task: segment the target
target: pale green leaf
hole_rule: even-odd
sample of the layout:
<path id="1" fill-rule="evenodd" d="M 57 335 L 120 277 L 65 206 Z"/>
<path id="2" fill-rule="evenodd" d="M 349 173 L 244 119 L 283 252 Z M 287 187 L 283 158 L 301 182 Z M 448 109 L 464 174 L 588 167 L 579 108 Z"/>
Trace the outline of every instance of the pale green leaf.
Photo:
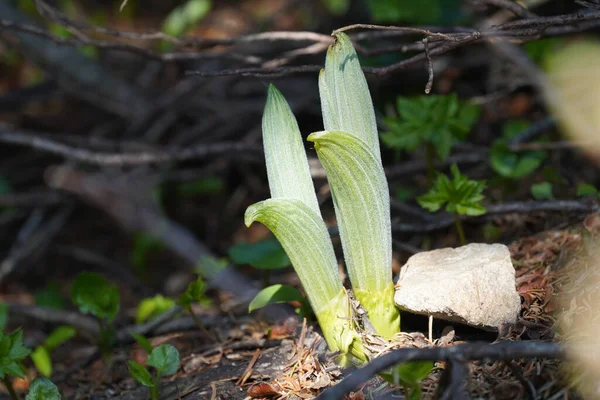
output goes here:
<path id="1" fill-rule="evenodd" d="M 270 304 L 281 303 L 286 303 L 292 301 L 304 302 L 304 298 L 300 292 L 295 288 L 288 285 L 277 284 L 275 285 L 269 286 L 261 290 L 254 298 L 249 305 L 249 313 L 255 310 Z"/>
<path id="2" fill-rule="evenodd" d="M 374 109 L 367 82 L 363 72 L 356 52 L 349 37 L 344 33 L 340 33 L 335 36 L 336 42 L 328 48 L 324 72 L 319 75 L 319 85 L 324 126 L 326 131 L 342 131 L 350 133 L 365 142 L 377 161 L 381 163 L 378 134 Z"/>
<path id="3" fill-rule="evenodd" d="M 26 400 L 61 400 L 61 396 L 58 389 L 54 383 L 50 380 L 46 378 L 42 377 L 36 377 L 30 385 L 29 392 L 26 397 Z"/>
<path id="4" fill-rule="evenodd" d="M 75 327 L 68 325 L 63 325 L 58 327 L 53 331 L 50 334 L 46 339 L 43 346 L 51 352 L 55 350 L 55 349 L 75 336 L 76 332 Z"/>
<path id="5" fill-rule="evenodd" d="M 38 346 L 31 354 L 30 356 L 36 368 L 40 374 L 46 377 L 50 377 L 52 373 L 53 368 L 52 367 L 52 363 L 50 354 L 46 348 L 42 346 Z"/>
<path id="6" fill-rule="evenodd" d="M 311 134 L 307 140 L 314 142 L 319 159 L 326 171 L 331 189 L 346 264 L 355 295 L 368 312 L 371 322 L 379 333 L 385 336 L 391 336 L 399 330 L 399 313 L 392 303 L 393 291 L 388 293 L 392 277 L 392 256 L 389 193 L 387 181 L 381 164 L 366 143 L 356 136 L 340 131 L 325 131 Z M 387 293 L 380 300 L 376 294 Z M 372 298 L 377 298 L 377 302 L 372 302 Z"/>
<path id="7" fill-rule="evenodd" d="M 270 199 L 254 204 L 247 209 L 245 216 L 245 222 L 248 227 L 255 221 L 260 222 L 270 229 L 278 239 L 287 253 L 317 315 L 321 309 L 328 304 L 330 300 L 338 294 L 342 287 L 337 268 L 337 264 L 332 244 L 326 227 L 321 217 L 300 200 L 294 199 L 278 198 L 280 199 Z"/>
<path id="8" fill-rule="evenodd" d="M 167 376 L 172 375 L 179 369 L 180 359 L 178 350 L 173 346 L 169 344 L 161 344 L 153 349 L 147 360 L 147 364 L 157 369 L 162 374 Z"/>
<path id="9" fill-rule="evenodd" d="M 297 122 L 288 104 L 283 96 L 273 84 L 269 86 L 267 101 L 263 115 L 262 127 L 265 156 L 271 198 L 294 198 L 301 201 L 320 216 L 320 211 L 316 196 L 304 146 Z"/>
<path id="10" fill-rule="evenodd" d="M 150 298 L 146 298 L 140 301 L 137 309 L 136 316 L 136 323 L 139 324 L 157 317 L 159 315 L 167 311 L 175 305 L 175 300 L 171 298 L 165 297 L 161 295 L 157 295 Z"/>
<path id="11" fill-rule="evenodd" d="M 144 366 L 137 362 L 133 360 L 128 360 L 128 369 L 132 377 L 139 383 L 147 387 L 154 387 L 155 385 L 154 380 L 149 372 Z"/>

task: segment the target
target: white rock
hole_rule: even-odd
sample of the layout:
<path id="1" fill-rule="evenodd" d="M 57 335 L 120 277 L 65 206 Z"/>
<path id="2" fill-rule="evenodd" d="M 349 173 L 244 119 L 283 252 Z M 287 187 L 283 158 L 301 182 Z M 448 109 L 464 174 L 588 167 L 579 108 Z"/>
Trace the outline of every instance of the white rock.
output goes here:
<path id="1" fill-rule="evenodd" d="M 448 248 L 414 254 L 401 269 L 395 293 L 395 303 L 402 310 L 446 320 L 458 322 L 486 329 L 495 329 L 503 323 L 514 323 L 519 313 L 521 302 L 515 286 L 515 272 L 508 248 L 500 244 L 483 244 L 473 243 L 456 249 Z"/>

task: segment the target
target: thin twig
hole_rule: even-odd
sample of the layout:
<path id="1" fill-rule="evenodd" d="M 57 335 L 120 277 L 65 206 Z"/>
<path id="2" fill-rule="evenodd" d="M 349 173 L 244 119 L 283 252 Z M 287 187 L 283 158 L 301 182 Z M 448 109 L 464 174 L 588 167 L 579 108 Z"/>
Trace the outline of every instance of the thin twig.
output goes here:
<path id="1" fill-rule="evenodd" d="M 9 302 L 7 303 L 9 313 L 27 316 L 35 320 L 54 324 L 58 325 L 63 324 L 71 325 L 86 332 L 90 333 L 96 337 L 99 333 L 98 322 L 95 318 L 86 316 L 76 312 L 55 309 L 44 307 Z"/>

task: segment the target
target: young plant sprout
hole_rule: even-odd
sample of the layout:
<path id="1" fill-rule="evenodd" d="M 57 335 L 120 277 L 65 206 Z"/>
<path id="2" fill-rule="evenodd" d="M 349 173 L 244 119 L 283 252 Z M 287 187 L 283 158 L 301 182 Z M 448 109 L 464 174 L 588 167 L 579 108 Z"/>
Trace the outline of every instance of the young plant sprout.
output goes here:
<path id="1" fill-rule="evenodd" d="M 463 227 L 460 219 L 460 215 L 478 216 L 487 213 L 486 209 L 481 203 L 484 197 L 482 192 L 485 188 L 485 182 L 472 180 L 461 174 L 456 164 L 451 165 L 452 181 L 444 174 L 438 174 L 433 186 L 429 192 L 417 198 L 420 205 L 424 208 L 432 212 L 438 211 L 445 205 L 446 211 L 452 214 L 454 218 L 456 228 L 462 245 L 466 245 L 466 240 Z"/>
<path id="2" fill-rule="evenodd" d="M 162 344 L 158 346 L 150 349 L 143 345 L 146 350 L 151 350 L 147 361 L 147 365 L 153 367 L 157 371 L 154 375 L 145 367 L 139 363 L 133 360 L 128 361 L 128 367 L 130 374 L 136 381 L 145 386 L 150 388 L 150 400 L 159 400 L 160 386 L 162 376 L 169 376 L 174 374 L 178 370 L 180 363 L 180 356 L 178 350 L 173 346 L 169 344 Z"/>
<path id="3" fill-rule="evenodd" d="M 424 146 L 427 164 L 427 171 L 429 183 L 433 182 L 435 169 L 434 164 L 436 156 L 442 161 L 446 159 L 456 141 L 464 140 L 479 116 L 480 107 L 460 101 L 455 94 L 447 95 L 432 95 L 420 96 L 412 98 L 397 97 L 396 106 L 399 117 L 384 119 L 390 131 L 383 132 L 381 136 L 383 143 L 392 148 L 411 151 L 420 146 Z"/>
<path id="4" fill-rule="evenodd" d="M 346 264 L 355 297 L 366 311 L 369 321 L 380 336 L 389 339 L 400 331 L 400 314 L 393 301 L 392 260 L 389 192 L 381 160 L 375 115 L 367 84 L 351 41 L 344 33 L 336 34 L 336 41 L 328 50 L 325 68 L 319 75 L 319 86 L 325 130 L 311 134 L 307 139 L 314 144 L 318 156 L 326 171 L 331 189 Z M 362 362 L 368 359 L 353 315 L 349 296 L 341 283 L 333 247 L 319 209 L 299 129 L 293 113 L 281 93 L 271 84 L 263 117 L 263 138 L 271 198 L 251 206 L 246 210 L 245 221 L 248 226 L 255 221 L 263 223 L 274 233 L 286 251 L 301 281 L 330 349 L 351 355 Z"/>
<path id="5" fill-rule="evenodd" d="M 26 400 L 61 400 L 61 396 L 57 387 L 52 381 L 47 378 L 43 377 L 36 377 L 32 382 L 29 388 L 29 392 L 26 397 Z"/>
<path id="6" fill-rule="evenodd" d="M 11 376 L 15 376 L 20 378 L 24 378 L 24 370 L 23 361 L 30 353 L 30 349 L 29 349 L 23 345 L 23 332 L 20 328 L 8 335 L 0 332 L 0 378 L 13 400 L 18 400 L 19 398 L 12 384 Z"/>
<path id="7" fill-rule="evenodd" d="M 114 342 L 115 333 L 112 323 L 118 312 L 120 307 L 120 297 L 117 286 L 112 284 L 99 274 L 87 272 L 82 272 L 75 280 L 72 287 L 71 296 L 73 303 L 78 306 L 82 313 L 89 313 L 93 315 L 98 319 L 100 330 L 100 336 L 98 339 L 98 346 L 104 358 L 107 359 Z"/>

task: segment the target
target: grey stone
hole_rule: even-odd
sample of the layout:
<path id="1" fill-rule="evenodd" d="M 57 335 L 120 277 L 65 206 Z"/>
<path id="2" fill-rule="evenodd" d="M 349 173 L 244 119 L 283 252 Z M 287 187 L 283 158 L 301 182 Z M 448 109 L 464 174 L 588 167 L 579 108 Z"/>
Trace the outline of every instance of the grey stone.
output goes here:
<path id="1" fill-rule="evenodd" d="M 520 310 L 521 302 L 515 286 L 515 272 L 508 249 L 505 245 L 473 243 L 459 248 L 447 248 L 414 254 L 401 269 L 395 291 L 395 303 L 401 310 L 465 324 L 489 330 L 497 329 L 502 323 L 514 323 Z"/>

